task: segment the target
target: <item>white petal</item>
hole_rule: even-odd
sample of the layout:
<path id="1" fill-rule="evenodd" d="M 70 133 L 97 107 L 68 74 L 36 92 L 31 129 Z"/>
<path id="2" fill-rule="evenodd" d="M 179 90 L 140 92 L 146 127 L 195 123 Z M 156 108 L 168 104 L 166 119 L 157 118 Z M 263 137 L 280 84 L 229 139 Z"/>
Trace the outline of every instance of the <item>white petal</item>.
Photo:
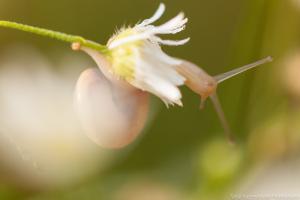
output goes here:
<path id="1" fill-rule="evenodd" d="M 157 59 L 157 61 L 165 63 L 165 64 L 172 65 L 172 66 L 181 64 L 182 61 L 178 59 L 171 57 L 164 52 L 162 50 L 159 45 L 154 43 L 149 43 L 148 41 L 147 45 L 144 45 L 143 52 L 150 56 L 148 56 L 146 57 L 151 58 L 151 57 Z"/>
<path id="2" fill-rule="evenodd" d="M 159 77 L 169 82 L 175 86 L 183 85 L 185 81 L 185 78 L 179 74 L 178 73 L 173 67 L 173 66 L 168 65 L 158 61 L 159 62 L 155 61 L 154 62 L 149 59 L 146 61 L 141 61 L 139 62 L 140 70 L 137 70 L 137 75 L 143 75 L 140 77 L 146 77 L 154 75 Z"/>
<path id="3" fill-rule="evenodd" d="M 112 41 L 109 45 L 109 49 L 112 49 L 125 44 L 128 43 L 140 40 L 144 40 L 149 38 L 151 36 L 146 32 L 139 34 L 135 34 L 124 38 L 122 39 Z"/>
<path id="4" fill-rule="evenodd" d="M 146 78 L 145 77 L 143 84 L 147 91 L 159 97 L 167 104 L 171 104 L 173 105 L 175 103 L 179 105 L 181 105 L 181 100 L 182 96 L 180 91 L 178 88 L 167 81 L 163 79 L 156 76 L 150 76 Z"/>
<path id="5" fill-rule="evenodd" d="M 156 39 L 158 43 L 165 45 L 172 46 L 178 46 L 186 44 L 188 41 L 189 43 L 190 38 L 188 38 L 181 40 L 162 40 L 161 38 L 157 37 L 154 38 Z"/>
<path id="6" fill-rule="evenodd" d="M 163 100 L 167 104 L 171 104 L 177 103 L 175 104 L 181 105 L 181 94 L 177 86 L 184 84 L 185 78 L 180 75 L 171 65 L 165 64 L 155 57 L 152 57 L 146 54 L 142 53 L 144 58 L 139 59 L 136 66 L 136 72 L 135 79 L 132 84 L 137 87 L 141 89 L 149 92 L 157 96 Z"/>
<path id="7" fill-rule="evenodd" d="M 165 11 L 165 5 L 162 3 L 160 3 L 159 7 L 155 13 L 151 18 L 145 20 L 141 23 L 136 26 L 140 27 L 142 26 L 146 26 L 150 24 L 151 24 L 156 21 L 160 18 L 161 18 L 161 17 Z"/>
<path id="8" fill-rule="evenodd" d="M 155 28 L 154 31 L 155 33 L 160 34 L 170 34 L 170 33 L 174 34 L 179 32 L 183 30 L 185 26 L 185 25 L 188 21 L 188 19 L 186 18 L 184 18 L 184 14 L 183 13 L 179 13 L 178 15 L 170 20 L 164 24 Z"/>

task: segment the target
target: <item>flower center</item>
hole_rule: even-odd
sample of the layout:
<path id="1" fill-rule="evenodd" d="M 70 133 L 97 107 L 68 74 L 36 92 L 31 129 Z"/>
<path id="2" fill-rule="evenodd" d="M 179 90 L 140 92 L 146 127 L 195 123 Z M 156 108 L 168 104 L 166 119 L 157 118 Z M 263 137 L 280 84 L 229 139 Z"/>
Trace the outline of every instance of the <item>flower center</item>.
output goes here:
<path id="1" fill-rule="evenodd" d="M 110 60 L 112 64 L 112 69 L 115 74 L 121 78 L 126 79 L 124 80 L 130 81 L 134 79 L 135 75 L 135 69 L 137 58 L 140 54 L 139 49 L 143 44 L 143 40 L 139 40 L 135 41 L 129 42 L 111 49 Z M 137 33 L 134 29 L 130 28 L 123 30 L 116 35 L 111 39 L 109 40 L 108 45 L 109 46 L 112 42 L 116 42 L 123 39 L 133 35 L 138 34 Z"/>

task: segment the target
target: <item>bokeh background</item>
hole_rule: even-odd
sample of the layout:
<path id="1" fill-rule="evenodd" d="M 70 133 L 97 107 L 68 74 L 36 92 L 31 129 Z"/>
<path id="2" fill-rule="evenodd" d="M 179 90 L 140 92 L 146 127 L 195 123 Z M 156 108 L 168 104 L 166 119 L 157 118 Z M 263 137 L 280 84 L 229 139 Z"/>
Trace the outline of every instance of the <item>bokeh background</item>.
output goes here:
<path id="1" fill-rule="evenodd" d="M 70 97 L 77 77 L 84 68 L 96 66 L 92 60 L 82 53 L 71 51 L 69 44 L 13 30 L 0 28 L 0 68 L 1 72 L 0 89 L 1 120 L 0 175 L 0 199 L 91 199 L 120 200 L 149 199 L 162 200 L 185 199 L 244 199 L 258 195 L 281 195 L 300 196 L 300 80 L 300 0 L 185 0 L 165 0 L 167 11 L 159 23 L 171 18 L 183 10 L 189 19 L 187 30 L 171 38 L 191 37 L 191 41 L 186 45 L 178 47 L 163 47 L 171 55 L 195 62 L 210 74 L 215 75 L 257 60 L 268 55 L 275 57 L 273 62 L 222 83 L 218 91 L 225 113 L 238 140 L 235 146 L 228 144 L 212 104 L 208 101 L 204 110 L 199 110 L 199 97 L 186 88 L 182 88 L 184 107 L 173 107 L 168 109 L 154 96 L 151 101 L 151 110 L 148 123 L 138 140 L 124 149 L 116 150 L 105 150 L 93 143 L 83 134 L 67 107 L 73 103 Z M 141 20 L 151 16 L 160 2 L 155 0 L 118 0 L 114 1 L 102 0 L 25 0 L 0 0 L 0 19 L 14 21 L 83 36 L 104 44 L 116 30 L 124 25 L 132 25 Z"/>

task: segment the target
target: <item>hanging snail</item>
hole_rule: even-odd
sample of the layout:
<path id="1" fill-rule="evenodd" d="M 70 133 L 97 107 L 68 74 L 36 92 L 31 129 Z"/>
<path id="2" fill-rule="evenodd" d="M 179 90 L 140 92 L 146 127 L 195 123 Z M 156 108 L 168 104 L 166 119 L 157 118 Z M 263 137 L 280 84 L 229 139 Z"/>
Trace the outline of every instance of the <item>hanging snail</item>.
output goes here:
<path id="1" fill-rule="evenodd" d="M 201 97 L 200 108 L 203 108 L 206 98 L 211 99 L 230 142 L 234 140 L 218 99 L 216 92 L 218 84 L 238 74 L 265 63 L 272 61 L 272 57 L 267 57 L 255 62 L 216 76 L 211 76 L 198 66 L 188 61 L 178 58 L 171 57 L 162 51 L 161 45 L 176 46 L 183 45 L 188 42 L 189 38 L 181 40 L 163 40 L 159 35 L 175 34 L 184 30 L 188 20 L 182 12 L 162 25 L 156 26 L 152 24 L 161 17 L 165 10 L 165 4 L 160 4 L 159 8 L 152 17 L 137 24 L 133 27 L 123 28 L 113 35 L 105 46 L 80 37 L 8 21 L 0 21 L 0 26 L 17 29 L 28 32 L 50 37 L 67 42 L 72 43 L 72 50 L 81 50 L 90 56 L 99 68 L 90 68 L 82 72 L 77 82 L 75 93 L 75 105 L 86 134 L 95 142 L 104 148 L 121 148 L 131 143 L 139 134 L 145 125 L 149 109 L 149 93 L 153 94 L 161 99 L 167 106 L 172 105 L 182 106 L 182 97 L 179 87 L 185 85 Z"/>

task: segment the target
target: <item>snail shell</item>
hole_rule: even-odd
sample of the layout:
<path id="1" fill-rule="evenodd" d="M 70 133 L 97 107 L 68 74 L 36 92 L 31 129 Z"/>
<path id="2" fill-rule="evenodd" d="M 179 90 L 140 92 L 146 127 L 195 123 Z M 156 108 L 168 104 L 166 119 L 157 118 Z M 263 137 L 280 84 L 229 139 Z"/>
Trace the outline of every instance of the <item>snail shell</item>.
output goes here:
<path id="1" fill-rule="evenodd" d="M 133 87 L 121 80 L 114 79 L 103 74 L 103 70 L 107 69 L 101 67 L 108 64 L 99 59 L 103 59 L 100 54 L 98 55 L 94 54 L 93 58 L 98 58 L 96 61 L 101 70 L 101 71 L 97 68 L 90 68 L 82 72 L 77 82 L 75 94 L 75 104 L 84 130 L 88 137 L 101 146 L 105 148 L 121 148 L 131 143 L 138 135 L 140 133 L 146 122 L 149 106 L 149 99 L 148 94 Z"/>

